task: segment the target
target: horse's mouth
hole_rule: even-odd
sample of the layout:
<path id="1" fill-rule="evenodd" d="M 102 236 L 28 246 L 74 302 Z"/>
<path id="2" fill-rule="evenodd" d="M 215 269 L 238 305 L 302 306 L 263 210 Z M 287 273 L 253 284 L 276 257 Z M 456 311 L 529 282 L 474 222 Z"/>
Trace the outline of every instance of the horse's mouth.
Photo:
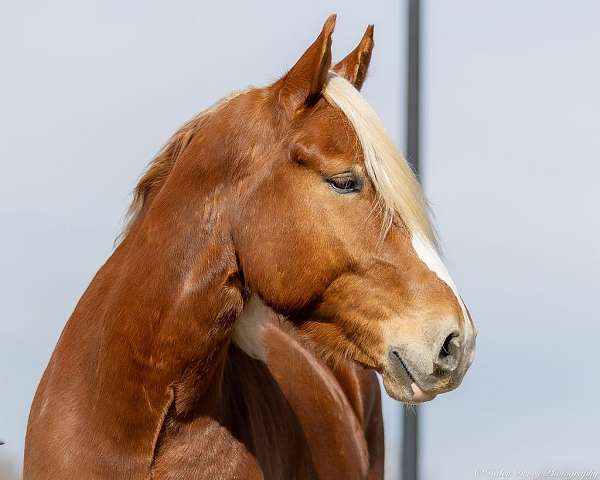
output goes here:
<path id="1" fill-rule="evenodd" d="M 431 400 L 436 397 L 436 394 L 424 391 L 420 386 L 400 356 L 395 351 L 390 355 L 394 358 L 389 367 L 383 371 L 383 382 L 387 393 L 396 400 L 409 404 L 419 404 Z"/>

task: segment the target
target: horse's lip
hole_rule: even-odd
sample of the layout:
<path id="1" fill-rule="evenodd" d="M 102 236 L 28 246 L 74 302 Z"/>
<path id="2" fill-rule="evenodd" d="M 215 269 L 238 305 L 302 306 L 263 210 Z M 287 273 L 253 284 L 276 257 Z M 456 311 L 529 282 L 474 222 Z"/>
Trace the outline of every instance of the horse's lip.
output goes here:
<path id="1" fill-rule="evenodd" d="M 398 360 L 403 369 L 403 370 L 406 375 L 413 383 L 417 383 L 414 377 L 404 361 L 400 355 L 395 352 L 393 352 L 393 353 Z"/>
<path id="2" fill-rule="evenodd" d="M 408 400 L 401 400 L 407 404 L 411 404 L 416 405 L 431 400 L 436 397 L 436 394 L 430 393 L 423 390 L 410 371 L 400 357 L 396 357 L 400 360 L 400 362 L 408 381 L 402 378 L 382 366 L 375 366 L 369 365 L 357 360 L 355 362 L 363 368 L 368 369 L 372 369 L 376 371 L 384 377 L 388 376 L 393 378 L 397 381 L 402 383 L 407 392 L 412 392 L 412 398 Z"/>
<path id="3" fill-rule="evenodd" d="M 399 354 L 394 351 L 394 355 L 398 360 L 404 375 L 391 375 L 398 381 L 403 381 L 405 386 L 412 394 L 412 398 L 404 403 L 417 404 L 431 400 L 436 397 L 436 394 L 428 392 L 422 389 L 415 377 L 410 370 Z"/>

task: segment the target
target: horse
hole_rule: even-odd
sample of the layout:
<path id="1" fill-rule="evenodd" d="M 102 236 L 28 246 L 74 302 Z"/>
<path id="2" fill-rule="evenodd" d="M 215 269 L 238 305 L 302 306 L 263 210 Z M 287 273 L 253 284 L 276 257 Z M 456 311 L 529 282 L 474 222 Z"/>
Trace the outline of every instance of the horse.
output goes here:
<path id="1" fill-rule="evenodd" d="M 176 132 L 141 177 L 134 192 L 130 219 L 112 254 L 93 279 L 64 328 L 36 392 L 29 415 L 24 458 L 24 479 L 133 479 L 374 479 L 383 477 L 383 425 L 377 371 L 389 396 L 408 405 L 424 402 L 459 386 L 473 358 L 476 333 L 473 322 L 442 261 L 422 190 L 412 170 L 388 137 L 380 120 L 359 91 L 366 77 L 374 43 L 371 24 L 355 49 L 333 66 L 331 45 L 336 16 L 327 18 L 318 37 L 285 75 L 271 85 L 233 93 L 198 115 Z"/>

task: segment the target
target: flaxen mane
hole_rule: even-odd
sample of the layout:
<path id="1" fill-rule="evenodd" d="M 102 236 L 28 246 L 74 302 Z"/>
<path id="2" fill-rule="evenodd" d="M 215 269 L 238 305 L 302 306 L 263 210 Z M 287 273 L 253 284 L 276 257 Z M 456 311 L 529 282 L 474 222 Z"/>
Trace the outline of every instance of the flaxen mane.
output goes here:
<path id="1" fill-rule="evenodd" d="M 435 232 L 430 220 L 426 201 L 419 183 L 410 166 L 391 140 L 377 114 L 355 87 L 344 78 L 330 71 L 330 76 L 323 93 L 327 101 L 341 110 L 352 125 L 362 147 L 365 167 L 378 195 L 378 202 L 384 213 L 384 230 L 388 228 L 395 219 L 400 218 L 411 232 L 427 240 L 433 245 L 437 245 Z"/>

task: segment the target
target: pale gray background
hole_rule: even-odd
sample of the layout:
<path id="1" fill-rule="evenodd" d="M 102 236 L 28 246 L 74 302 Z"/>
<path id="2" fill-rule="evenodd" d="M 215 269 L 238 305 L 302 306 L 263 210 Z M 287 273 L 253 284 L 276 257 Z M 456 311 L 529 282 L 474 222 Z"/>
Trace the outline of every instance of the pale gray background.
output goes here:
<path id="1" fill-rule="evenodd" d="M 424 11 L 424 176 L 450 269 L 480 329 L 476 361 L 460 389 L 437 399 L 423 409 L 423 479 L 492 478 L 486 470 L 542 472 L 548 469 L 600 469 L 598 384 L 600 227 L 598 212 L 600 77 L 600 4 L 594 1 L 506 0 L 429 0 Z M 233 89 L 269 83 L 285 72 L 315 36 L 329 12 L 339 13 L 333 55 L 338 59 L 354 47 L 368 22 L 376 24 L 376 47 L 365 93 L 400 146 L 404 139 L 404 2 L 387 1 L 220 2 L 211 6 L 192 1 L 98 2 L 76 0 L 47 3 L 32 1 L 3 3 L 0 19 L 0 172 L 0 300 L 0 438 L 8 443 L 0 448 L 0 468 L 20 467 L 26 417 L 33 392 L 67 317 L 97 268 L 109 255 L 137 176 L 168 136 L 187 119 Z M 399 405 L 385 399 L 389 478 L 397 478 Z"/>

